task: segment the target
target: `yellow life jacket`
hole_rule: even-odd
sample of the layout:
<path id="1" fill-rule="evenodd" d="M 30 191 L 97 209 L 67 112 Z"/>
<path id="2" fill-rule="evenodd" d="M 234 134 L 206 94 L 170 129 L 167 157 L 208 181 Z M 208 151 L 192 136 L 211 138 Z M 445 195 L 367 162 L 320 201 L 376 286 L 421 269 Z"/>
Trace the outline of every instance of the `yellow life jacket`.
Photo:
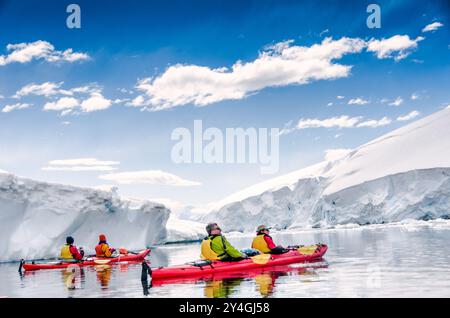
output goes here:
<path id="1" fill-rule="evenodd" d="M 252 248 L 256 249 L 262 252 L 263 253 L 270 253 L 271 251 L 271 250 L 268 245 L 264 238 L 265 235 L 264 234 L 260 234 L 254 238 L 252 244 Z"/>
<path id="2" fill-rule="evenodd" d="M 208 237 L 203 240 L 201 246 L 201 256 L 200 254 L 201 259 L 208 260 L 220 260 L 228 254 L 225 252 L 221 254 L 217 254 L 212 248 L 212 241 L 216 236 L 211 236 L 213 237 Z M 224 250 L 225 250 L 225 244 L 224 239 L 225 238 L 221 237 L 222 242 Z"/>
<path id="3" fill-rule="evenodd" d="M 212 250 L 211 245 L 212 241 L 210 237 L 203 239 L 201 246 L 201 258 L 207 260 L 219 260 L 219 257 L 217 253 Z"/>
<path id="4" fill-rule="evenodd" d="M 60 257 L 62 259 L 75 259 L 70 251 L 70 249 L 71 245 L 66 244 L 61 248 L 61 252 Z"/>

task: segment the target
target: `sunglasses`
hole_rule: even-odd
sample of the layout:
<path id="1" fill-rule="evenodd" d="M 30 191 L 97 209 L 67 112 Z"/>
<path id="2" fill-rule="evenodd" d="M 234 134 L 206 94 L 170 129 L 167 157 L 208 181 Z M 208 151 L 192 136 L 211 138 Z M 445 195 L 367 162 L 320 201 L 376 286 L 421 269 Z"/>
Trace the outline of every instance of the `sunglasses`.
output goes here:
<path id="1" fill-rule="evenodd" d="M 211 230 L 217 230 L 221 231 L 221 228 L 219 227 L 217 227 Z"/>

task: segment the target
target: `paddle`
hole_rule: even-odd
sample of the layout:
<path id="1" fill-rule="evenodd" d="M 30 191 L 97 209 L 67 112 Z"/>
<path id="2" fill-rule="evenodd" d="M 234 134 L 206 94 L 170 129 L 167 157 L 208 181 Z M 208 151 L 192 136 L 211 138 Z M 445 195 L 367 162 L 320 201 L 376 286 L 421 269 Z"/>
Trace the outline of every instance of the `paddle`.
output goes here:
<path id="1" fill-rule="evenodd" d="M 117 256 L 110 259 L 94 259 L 94 263 L 100 265 L 105 265 L 110 263 L 112 259 L 117 258 L 115 259 L 119 258 L 120 260 L 121 255 L 125 255 L 129 254 L 138 255 L 139 253 L 128 251 L 127 250 L 127 254 L 120 254 Z"/>
<path id="2" fill-rule="evenodd" d="M 317 249 L 318 246 L 316 245 L 311 245 L 309 246 L 303 246 L 298 248 L 297 251 L 301 254 L 306 255 L 310 255 L 314 254 Z"/>
<path id="3" fill-rule="evenodd" d="M 111 261 L 111 259 L 95 259 L 94 262 L 95 264 L 100 265 L 105 265 L 110 263 Z"/>
<path id="4" fill-rule="evenodd" d="M 271 255 L 269 254 L 259 254 L 257 255 L 249 258 L 256 264 L 259 264 L 264 265 L 262 264 L 267 264 L 271 258 Z"/>

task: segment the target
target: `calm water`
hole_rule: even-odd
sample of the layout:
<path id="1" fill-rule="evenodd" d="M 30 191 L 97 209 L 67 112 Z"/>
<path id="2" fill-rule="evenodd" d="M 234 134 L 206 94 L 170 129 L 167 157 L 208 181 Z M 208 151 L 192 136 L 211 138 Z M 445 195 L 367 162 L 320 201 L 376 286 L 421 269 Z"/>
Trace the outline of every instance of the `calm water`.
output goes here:
<path id="1" fill-rule="evenodd" d="M 65 270 L 47 270 L 30 272 L 21 277 L 17 272 L 18 264 L 0 264 L 0 296 L 7 297 L 382 297 L 450 297 L 450 223 L 446 221 L 423 224 L 373 227 L 319 231 L 279 233 L 273 235 L 276 240 L 282 244 L 308 244 L 319 242 L 328 244 L 329 249 L 322 262 L 306 267 L 296 265 L 271 271 L 253 273 L 248 277 L 217 278 L 213 280 L 160 285 L 155 282 L 154 286 L 145 291 L 141 283 L 141 266 L 137 264 L 127 264 L 114 266 L 88 267 L 70 274 Z M 152 267 L 183 263 L 197 258 L 199 253 L 199 244 L 179 244 L 155 248 L 150 256 Z M 251 237 L 230 237 L 229 238 L 238 248 L 246 248 L 250 243 Z"/>

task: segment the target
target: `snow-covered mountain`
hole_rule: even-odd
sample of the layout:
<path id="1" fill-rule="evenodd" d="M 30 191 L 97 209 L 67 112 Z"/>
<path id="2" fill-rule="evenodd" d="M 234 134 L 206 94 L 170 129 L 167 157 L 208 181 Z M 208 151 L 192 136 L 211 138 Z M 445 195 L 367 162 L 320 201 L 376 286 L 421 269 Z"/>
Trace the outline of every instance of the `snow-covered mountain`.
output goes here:
<path id="1" fill-rule="evenodd" d="M 0 172 L 0 261 L 52 257 L 59 254 L 60 247 L 64 244 L 66 235 L 72 235 L 75 239 L 75 245 L 84 247 L 86 252 L 92 253 L 100 232 L 106 235 L 111 246 L 118 247 L 125 247 L 129 249 L 141 249 L 147 246 L 163 242 L 167 239 L 166 225 L 170 212 L 164 205 L 150 202 L 136 202 L 120 199 L 116 193 L 98 190 L 39 182 L 17 177 L 11 174 Z"/>
<path id="2" fill-rule="evenodd" d="M 361 146 L 336 160 L 323 162 L 261 183 L 234 194 L 217 203 L 212 211 L 202 218 L 203 222 L 214 221 L 220 222 L 226 231 L 253 231 L 258 224 L 269 224 L 277 228 L 332 226 L 338 224 L 356 223 L 361 224 L 390 222 L 410 218 L 419 219 L 446 218 L 450 217 L 450 106 L 440 111 L 396 130 Z"/>

